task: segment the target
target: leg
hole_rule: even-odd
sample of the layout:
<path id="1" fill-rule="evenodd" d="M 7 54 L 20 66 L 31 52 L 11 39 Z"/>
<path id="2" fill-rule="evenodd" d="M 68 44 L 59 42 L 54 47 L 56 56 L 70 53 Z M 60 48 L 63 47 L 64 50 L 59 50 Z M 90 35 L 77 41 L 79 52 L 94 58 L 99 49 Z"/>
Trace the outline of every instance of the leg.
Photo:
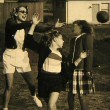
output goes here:
<path id="1" fill-rule="evenodd" d="M 74 104 L 75 98 L 75 94 L 73 94 L 73 93 L 69 91 L 68 94 L 68 102 L 69 110 L 74 110 Z"/>
<path id="2" fill-rule="evenodd" d="M 84 95 L 78 94 L 79 99 L 81 107 L 81 110 L 88 110 L 88 108 L 86 102 L 86 95 Z"/>
<path id="3" fill-rule="evenodd" d="M 45 110 L 49 110 L 48 104 L 49 102 L 49 98 L 43 98 L 46 103 L 47 106 L 46 106 Z"/>
<path id="4" fill-rule="evenodd" d="M 8 109 L 9 99 L 10 101 L 11 92 L 13 84 L 13 80 L 14 74 L 10 73 L 12 74 L 5 74 L 6 85 L 4 93 L 3 102 L 3 104 L 4 110 L 8 110 L 7 107 Z"/>
<path id="5" fill-rule="evenodd" d="M 21 74 L 23 78 L 26 82 L 29 88 L 30 92 L 32 96 L 35 96 L 36 92 L 35 81 L 32 73 L 30 72 L 25 72 L 27 73 L 23 73 Z"/>
<path id="6" fill-rule="evenodd" d="M 56 110 L 56 103 L 58 99 L 59 95 L 59 93 L 57 92 L 53 92 L 50 94 L 49 103 L 48 101 L 49 106 L 48 104 L 49 108 L 49 110 Z"/>
<path id="7" fill-rule="evenodd" d="M 21 74 L 24 79 L 28 85 L 29 89 L 34 100 L 38 107 L 42 107 L 42 103 L 41 102 L 36 96 L 36 90 L 34 78 L 32 73 L 30 72 L 25 72 L 27 73 L 23 73 Z"/>

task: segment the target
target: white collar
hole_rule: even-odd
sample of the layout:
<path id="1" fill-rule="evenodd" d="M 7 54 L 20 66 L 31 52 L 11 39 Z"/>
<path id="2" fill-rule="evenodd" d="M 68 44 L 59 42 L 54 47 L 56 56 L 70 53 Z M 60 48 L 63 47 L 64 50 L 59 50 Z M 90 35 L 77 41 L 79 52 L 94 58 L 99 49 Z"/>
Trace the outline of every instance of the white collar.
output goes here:
<path id="1" fill-rule="evenodd" d="M 83 33 L 79 35 L 78 35 L 75 40 L 76 40 L 82 36 L 83 35 L 87 33 Z"/>

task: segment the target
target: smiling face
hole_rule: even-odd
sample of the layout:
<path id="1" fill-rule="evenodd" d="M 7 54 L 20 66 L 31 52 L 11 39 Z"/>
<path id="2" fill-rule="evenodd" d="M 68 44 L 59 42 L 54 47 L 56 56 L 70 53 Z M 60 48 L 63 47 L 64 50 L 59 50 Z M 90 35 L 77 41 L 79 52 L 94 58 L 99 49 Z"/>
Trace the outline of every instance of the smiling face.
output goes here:
<path id="1" fill-rule="evenodd" d="M 27 9 L 25 7 L 21 7 L 17 10 L 19 11 L 16 13 L 17 22 L 20 23 L 24 21 L 26 21 L 27 15 Z"/>

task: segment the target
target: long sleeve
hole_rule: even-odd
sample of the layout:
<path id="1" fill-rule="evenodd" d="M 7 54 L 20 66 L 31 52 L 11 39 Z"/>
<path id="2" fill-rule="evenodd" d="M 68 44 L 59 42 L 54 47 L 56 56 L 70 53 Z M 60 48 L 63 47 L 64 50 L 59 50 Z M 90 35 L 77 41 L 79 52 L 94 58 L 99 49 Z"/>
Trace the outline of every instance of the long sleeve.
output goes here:
<path id="1" fill-rule="evenodd" d="M 18 24 L 16 21 L 10 18 L 10 19 L 7 20 L 6 25 L 6 31 L 9 32 L 14 32 L 15 34 L 16 30 L 24 29 L 29 28 L 30 28 L 32 24 L 31 21 L 25 21 L 21 23 Z M 55 25 L 51 25 L 43 23 L 39 23 L 39 25 L 38 23 L 35 29 L 35 32 L 45 32 L 50 30 L 55 27 L 53 26 Z"/>
<path id="2" fill-rule="evenodd" d="M 28 48 L 32 50 L 37 53 L 39 52 L 40 44 L 35 41 L 33 37 L 33 35 L 27 34 L 27 35 L 24 42 L 24 46 L 22 47 L 27 48 Z"/>
<path id="3" fill-rule="evenodd" d="M 89 35 L 90 36 L 86 36 L 85 39 L 84 43 L 85 41 L 84 45 L 85 51 L 89 52 L 88 53 L 87 59 L 86 57 L 84 60 L 84 70 L 88 72 L 91 72 L 92 68 L 93 60 L 93 37 Z"/>
<path id="4" fill-rule="evenodd" d="M 14 20 L 10 18 L 10 19 L 7 20 L 6 25 L 6 31 L 15 32 L 16 32 L 16 30 L 24 29 L 30 27 L 31 26 L 31 22 L 29 21 L 24 21 L 23 23 L 19 23 L 19 24 Z"/>
<path id="5" fill-rule="evenodd" d="M 51 25 L 43 23 L 40 23 L 36 26 L 35 31 L 36 32 L 46 32 L 54 28 L 54 25 Z"/>

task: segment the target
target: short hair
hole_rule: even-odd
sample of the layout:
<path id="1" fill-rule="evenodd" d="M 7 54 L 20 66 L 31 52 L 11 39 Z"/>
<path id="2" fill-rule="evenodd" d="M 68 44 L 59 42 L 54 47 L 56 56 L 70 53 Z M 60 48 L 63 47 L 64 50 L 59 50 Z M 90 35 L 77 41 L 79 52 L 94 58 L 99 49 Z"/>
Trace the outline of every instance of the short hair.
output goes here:
<path id="1" fill-rule="evenodd" d="M 54 38 L 59 36 L 60 35 L 62 34 L 57 30 L 50 30 L 52 31 L 44 35 L 43 40 L 44 43 L 48 46 L 50 46 L 52 41 Z"/>

